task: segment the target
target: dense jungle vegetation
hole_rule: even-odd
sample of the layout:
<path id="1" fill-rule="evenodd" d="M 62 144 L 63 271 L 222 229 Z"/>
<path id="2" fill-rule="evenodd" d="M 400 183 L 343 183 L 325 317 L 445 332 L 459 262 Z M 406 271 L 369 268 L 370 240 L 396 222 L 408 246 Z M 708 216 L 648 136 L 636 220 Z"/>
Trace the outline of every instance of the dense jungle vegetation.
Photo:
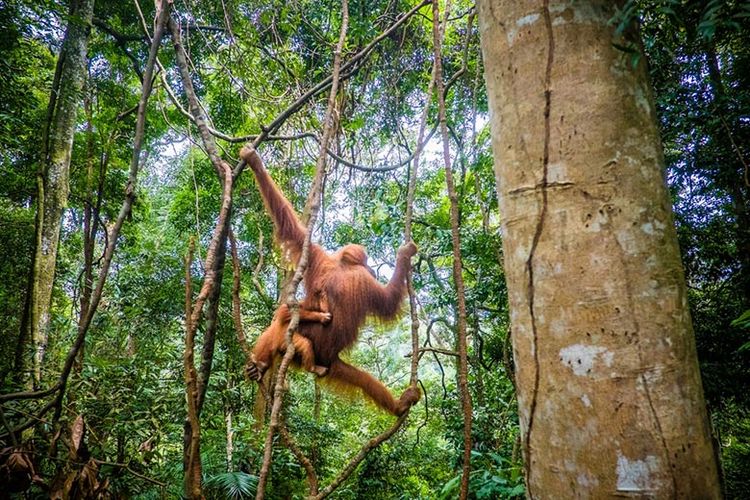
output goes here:
<path id="1" fill-rule="evenodd" d="M 491 122 L 480 41 L 480 14 L 471 0 L 440 3 L 442 74 L 440 85 L 433 80 L 435 36 L 431 3 L 414 0 L 350 0 L 346 17 L 340 0 L 174 1 L 141 2 L 97 0 L 0 0 L 0 465 L 0 496 L 75 498 L 179 498 L 185 494 L 191 434 L 200 433 L 199 485 L 205 498 L 249 498 L 257 493 L 270 412 L 257 384 L 245 377 L 246 352 L 238 339 L 238 318 L 250 345 L 269 324 L 293 270 L 274 241 L 273 227 L 250 170 L 237 170 L 239 147 L 253 140 L 278 186 L 301 214 L 318 172 L 323 174 L 312 240 L 331 252 L 349 243 L 364 245 L 378 280 L 388 282 L 407 226 L 419 249 L 412 262 L 415 315 L 419 323 L 419 384 L 423 395 L 391 437 L 364 453 L 358 467 L 330 492 L 335 498 L 458 498 L 464 461 L 465 431 L 470 432 L 469 498 L 513 498 L 525 495 L 524 441 L 520 429 L 509 306 Z M 638 23 L 639 38 L 614 38 L 613 44 L 627 67 L 647 64 L 655 102 L 707 409 L 720 456 L 725 497 L 750 498 L 750 52 L 750 2 L 695 0 L 626 1 L 612 13 L 608 26 L 617 37 Z M 330 484 L 369 440 L 392 428 L 396 419 L 359 396 L 336 393 L 305 371 L 289 371 L 281 424 L 310 463 L 322 490 Z M 399 394 L 410 384 L 412 342 L 409 300 L 396 323 L 368 322 L 347 358 Z M 301 498 L 310 493 L 310 473 L 291 446 L 276 437 L 265 495 L 270 498 Z M 208 293 L 200 322 L 186 322 L 186 284 Z M 447 189 L 438 93 L 443 86 L 452 192 Z M 209 155 L 222 157 L 238 174 L 227 192 L 225 175 Z M 345 17 L 348 24 L 338 64 L 333 57 Z M 236 239 L 238 275 L 234 269 L 228 228 Z M 456 290 L 453 267 L 458 258 L 464 287 Z M 180 44 L 166 18 L 179 25 Z M 325 130 L 331 138 L 320 162 Z M 192 327 L 196 346 L 185 346 Z"/>

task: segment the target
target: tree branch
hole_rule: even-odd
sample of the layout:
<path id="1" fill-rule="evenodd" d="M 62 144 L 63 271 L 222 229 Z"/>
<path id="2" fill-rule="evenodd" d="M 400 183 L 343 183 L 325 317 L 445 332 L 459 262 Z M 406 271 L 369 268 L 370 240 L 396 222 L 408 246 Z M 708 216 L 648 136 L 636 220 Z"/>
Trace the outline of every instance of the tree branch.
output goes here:
<path id="1" fill-rule="evenodd" d="M 190 105 L 190 110 L 200 134 L 204 148 L 222 184 L 221 204 L 218 219 L 207 251 L 205 265 L 206 269 L 203 284 L 190 313 L 190 317 L 187 323 L 186 339 L 194 335 L 201 318 L 204 304 L 209 301 L 209 309 L 206 316 L 207 324 L 204 336 L 200 371 L 195 382 L 195 392 L 187 383 L 188 399 L 194 397 L 196 417 L 190 419 L 190 435 L 185 437 L 185 444 L 190 439 L 190 445 L 186 475 L 186 493 L 195 497 L 201 497 L 201 468 L 199 448 L 200 432 L 199 419 L 211 371 L 220 295 L 232 203 L 233 178 L 231 166 L 220 158 L 213 135 L 208 131 L 207 117 L 196 96 L 190 75 L 187 57 L 181 41 L 179 27 L 170 17 L 169 24 L 184 90 Z"/>
<path id="2" fill-rule="evenodd" d="M 256 147 L 269 136 L 276 132 L 287 119 L 296 112 L 314 96 L 328 88 L 333 82 L 332 77 L 327 77 L 300 97 L 286 109 L 279 114 L 268 126 L 261 126 L 262 132 L 251 139 L 253 146 Z M 432 0 L 422 0 L 419 4 L 403 15 L 391 26 L 375 38 L 366 46 L 340 67 L 340 80 L 344 81 L 356 72 L 356 65 L 367 57 L 377 45 L 381 41 L 386 38 L 409 19 L 424 6 L 429 4 Z M 235 178 L 245 167 L 244 162 L 240 162 L 235 168 L 233 174 Z"/>
<path id="3" fill-rule="evenodd" d="M 248 359 L 251 354 L 251 350 L 247 342 L 242 323 L 241 314 L 241 303 L 239 295 L 240 289 L 240 265 L 238 256 L 236 238 L 230 229 L 229 237 L 233 269 L 233 284 L 232 293 L 233 315 L 233 320 L 238 342 L 242 350 Z"/>
<path id="4" fill-rule="evenodd" d="M 442 354 L 457 357 L 459 356 L 459 353 L 455 351 L 445 349 L 430 347 L 423 347 L 418 349 L 418 352 L 420 355 L 425 352 L 430 352 Z M 413 353 L 409 353 L 403 356 L 408 358 L 413 356 Z"/>
<path id="5" fill-rule="evenodd" d="M 409 411 L 400 416 L 393 426 L 378 436 L 368 441 L 350 461 L 333 481 L 317 495 L 311 496 L 311 500 L 319 500 L 325 498 L 338 488 L 352 473 L 368 454 L 371 451 L 387 440 L 402 426 L 409 414 Z"/>

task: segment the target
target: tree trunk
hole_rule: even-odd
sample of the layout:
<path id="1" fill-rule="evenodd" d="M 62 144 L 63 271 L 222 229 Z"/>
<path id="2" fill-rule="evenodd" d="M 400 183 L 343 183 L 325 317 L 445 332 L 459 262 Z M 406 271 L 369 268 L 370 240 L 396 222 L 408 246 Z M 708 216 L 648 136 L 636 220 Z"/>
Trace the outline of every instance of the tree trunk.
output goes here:
<path id="1" fill-rule="evenodd" d="M 456 346 L 458 353 L 456 364 L 456 375 L 462 409 L 463 423 L 463 448 L 462 473 L 458 499 L 463 500 L 468 499 L 471 467 L 472 433 L 472 404 L 468 381 L 467 328 L 465 289 L 463 275 L 461 248 L 459 203 L 452 172 L 446 112 L 441 54 L 442 36 L 440 26 L 439 2 L 434 0 L 432 6 L 433 19 L 434 69 L 436 88 L 438 99 L 438 114 L 443 150 L 443 160 L 448 198 L 450 202 L 450 214 L 454 288 L 456 293 Z M 445 23 L 448 23 L 448 7 L 446 7 Z"/>
<path id="2" fill-rule="evenodd" d="M 644 61 L 634 67 L 631 56 L 615 49 L 614 27 L 607 23 L 614 13 L 615 3 L 594 1 L 550 5 L 546 2 L 479 0 L 480 29 L 492 123 L 493 147 L 501 214 L 517 376 L 519 408 L 529 498 L 644 496 L 656 498 L 718 498 L 720 493 L 717 468 L 703 396 L 675 229 L 663 171 L 663 156 Z"/>
<path id="3" fill-rule="evenodd" d="M 82 89 L 86 73 L 88 39 L 93 12 L 94 0 L 80 0 L 71 11 L 71 15 L 60 55 L 59 85 L 51 90 L 48 128 L 49 136 L 44 138 L 45 153 L 43 160 L 43 170 L 40 174 L 39 187 L 37 229 L 37 246 L 34 258 L 32 292 L 30 299 L 31 309 L 31 320 L 30 324 L 35 351 L 34 358 L 34 383 L 38 388 L 41 378 L 41 369 L 48 339 L 51 300 L 62 214 L 66 206 L 69 190 L 69 169 L 78 108 L 82 97 Z"/>
<path id="4" fill-rule="evenodd" d="M 233 465 L 234 445 L 233 412 L 232 396 L 231 395 L 235 386 L 234 380 L 231 375 L 227 378 L 226 389 L 226 395 L 224 399 L 224 412 L 226 435 L 226 468 L 227 472 L 232 472 L 234 469 Z"/>

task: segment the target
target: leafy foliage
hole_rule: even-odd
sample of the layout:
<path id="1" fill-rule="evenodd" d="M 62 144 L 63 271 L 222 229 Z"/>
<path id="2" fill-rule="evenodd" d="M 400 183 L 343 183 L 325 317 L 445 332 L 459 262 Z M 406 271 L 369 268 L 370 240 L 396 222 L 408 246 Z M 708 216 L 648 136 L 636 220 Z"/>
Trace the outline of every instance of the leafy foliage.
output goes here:
<path id="1" fill-rule="evenodd" d="M 244 472 L 226 472 L 211 476 L 206 479 L 204 484 L 206 489 L 207 498 L 227 498 L 237 500 L 254 497 L 257 484 L 257 477 L 251 475 Z"/>
<path id="2" fill-rule="evenodd" d="M 518 465 L 513 465 L 509 460 L 502 456 L 494 453 L 485 454 L 474 452 L 472 458 L 475 466 L 471 473 L 470 484 L 470 490 L 478 500 L 501 498 L 519 498 L 524 496 L 525 492 L 523 481 L 523 474 Z M 450 480 L 442 489 L 438 498 L 442 500 L 453 498 L 458 494 L 461 476 L 459 475 Z"/>
<path id="3" fill-rule="evenodd" d="M 747 173 L 742 161 L 750 158 L 750 47 L 747 2 L 683 0 L 628 1 L 614 20 L 620 46 L 636 65 L 644 55 L 649 60 L 664 140 L 665 154 L 707 399 L 722 451 L 729 498 L 750 498 L 749 328 L 750 268 Z M 179 497 L 182 493 L 183 423 L 186 415 L 182 363 L 184 336 L 184 258 L 190 236 L 197 236 L 198 248 L 192 274 L 197 288 L 219 203 L 220 183 L 197 143 L 197 131 L 174 105 L 159 78 L 148 109 L 145 165 L 132 218 L 125 225 L 107 285 L 65 400 L 64 424 L 86 415 L 88 449 L 116 496 L 139 498 Z M 459 202 L 470 337 L 470 386 L 474 403 L 472 496 L 479 499 L 521 497 L 523 491 L 502 243 L 477 26 L 468 26 L 472 2 L 454 1 L 443 54 L 446 77 L 465 69 L 449 92 L 447 102 Z M 419 14 L 378 44 L 355 68 L 339 94 L 339 124 L 332 150 L 353 165 L 330 161 L 320 222 L 313 236 L 329 249 L 356 242 L 368 247 L 372 266 L 383 281 L 392 273 L 394 254 L 403 237 L 407 174 L 402 164 L 414 152 L 418 123 L 432 66 L 430 18 Z M 195 2 L 178 4 L 196 89 L 216 129 L 234 137 L 256 133 L 330 72 L 330 51 L 340 24 L 339 2 L 262 0 L 257 2 Z M 44 383 L 53 384 L 74 337 L 83 284 L 83 218 L 90 198 L 99 208 L 94 256 L 97 266 L 106 241 L 105 231 L 121 205 L 133 142 L 134 112 L 147 51 L 138 14 L 130 3 L 98 2 L 89 48 L 89 76 L 85 94 L 90 110 L 79 114 L 71 171 L 71 193 L 63 225 Z M 68 5 L 55 1 L 9 0 L 0 9 L 0 298 L 0 353 L 0 384 L 0 393 L 25 388 L 28 378 L 21 360 L 31 357 L 29 340 L 19 337 L 34 239 L 39 143 Z M 336 494 L 338 498 L 455 498 L 463 441 L 454 357 L 432 352 L 422 356 L 419 375 L 426 394 L 401 432 L 372 453 Z M 263 431 L 256 387 L 242 380 L 244 359 L 232 326 L 230 287 L 224 278 L 216 347 L 201 425 L 206 493 L 211 499 L 252 497 L 261 460 Z M 448 203 L 438 145 L 434 139 L 427 146 L 418 172 L 413 237 L 421 249 L 413 270 L 426 346 L 451 352 L 455 349 L 456 300 L 450 282 L 452 259 Z M 285 421 L 301 448 L 313 460 L 323 485 L 335 477 L 361 444 L 393 422 L 364 401 L 319 393 L 308 375 L 292 375 Z M 242 174 L 235 189 L 232 226 L 240 242 L 242 318 L 250 341 L 269 323 L 286 271 L 253 180 Z M 410 347 L 407 319 L 392 325 L 372 325 L 364 330 L 359 348 L 348 354 L 395 389 L 405 385 Z M 275 179 L 300 210 L 309 190 L 317 143 L 308 136 L 263 144 L 262 153 Z M 345 62 L 417 2 L 353 0 Z M 290 452 L 276 446 L 269 498 L 301 497 L 306 493 L 304 472 Z M 278 135 L 319 133 L 324 98 L 320 95 L 287 120 Z M 164 42 L 160 55 L 169 88 L 182 95 L 170 45 Z M 49 482 L 66 454 L 63 439 L 58 446 L 58 462 L 32 454 L 38 473 Z M 11 402 L 2 410 L 14 425 L 40 406 Z M 34 431 L 38 450 L 47 450 L 55 431 L 43 422 Z M 634 43 L 632 21 L 640 19 L 643 47 Z M 227 159 L 236 154 L 236 145 L 219 140 Z M 148 2 L 142 2 L 147 23 L 154 17 Z M 437 120 L 433 101 L 428 126 Z M 29 495 L 43 495 L 37 485 Z"/>

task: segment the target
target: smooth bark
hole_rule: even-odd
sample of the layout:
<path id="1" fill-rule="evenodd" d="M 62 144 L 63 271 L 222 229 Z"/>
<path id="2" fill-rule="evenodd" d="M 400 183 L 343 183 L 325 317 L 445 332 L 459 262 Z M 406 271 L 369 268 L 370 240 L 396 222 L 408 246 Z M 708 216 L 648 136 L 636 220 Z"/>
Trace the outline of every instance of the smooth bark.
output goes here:
<path id="1" fill-rule="evenodd" d="M 505 269 L 508 285 L 528 498 L 606 498 L 617 496 L 660 498 L 716 498 L 720 496 L 717 468 L 703 394 L 669 194 L 665 184 L 663 155 L 644 61 L 634 67 L 632 57 L 616 49 L 614 28 L 610 23 L 616 4 L 602 1 L 563 3 L 479 0 L 479 19 L 491 118 L 494 156 L 504 240 Z M 637 34 L 625 33 L 637 47 Z"/>

